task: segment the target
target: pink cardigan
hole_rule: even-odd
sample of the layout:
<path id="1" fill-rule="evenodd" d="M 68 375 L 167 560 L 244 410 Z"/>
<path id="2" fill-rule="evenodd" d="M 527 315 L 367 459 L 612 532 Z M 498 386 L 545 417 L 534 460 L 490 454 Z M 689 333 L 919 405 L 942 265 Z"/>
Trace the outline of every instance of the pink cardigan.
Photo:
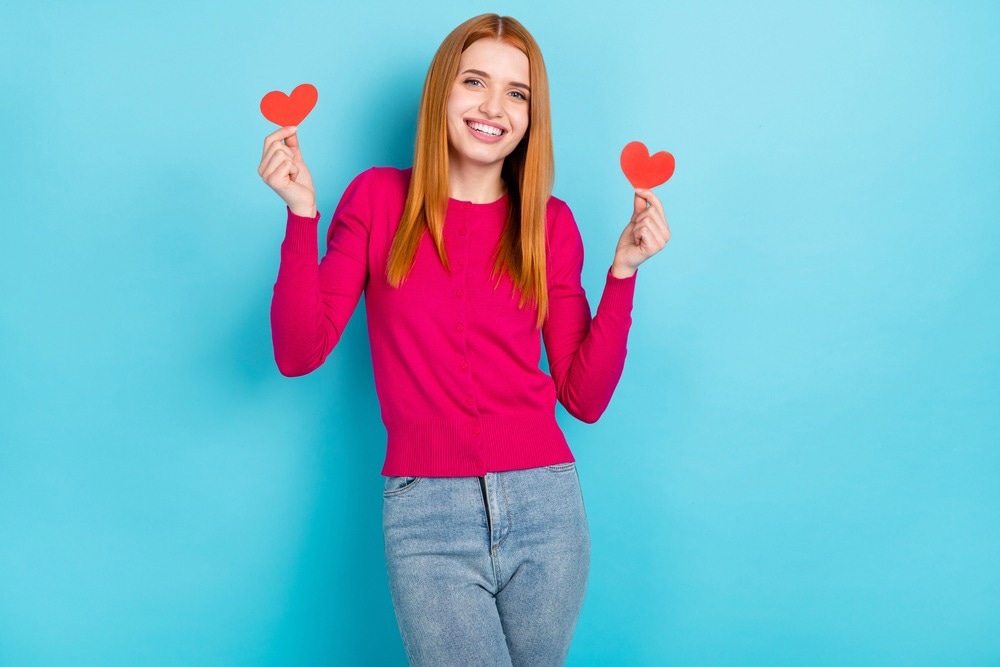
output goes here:
<path id="1" fill-rule="evenodd" d="M 581 281 L 584 245 L 567 204 L 552 197 L 547 206 L 547 264 L 549 315 L 539 333 L 534 307 L 519 308 L 512 282 L 504 275 L 497 286 L 491 276 L 493 257 L 506 217 L 507 197 L 486 205 L 449 200 L 443 233 L 451 271 L 442 266 L 430 237 L 425 233 L 409 276 L 399 288 L 390 287 L 385 278 L 388 253 L 401 216 L 411 170 L 372 167 L 355 178 L 345 192 L 330 223 L 326 256 L 319 262 L 316 239 L 318 218 L 305 218 L 289 213 L 270 313 L 275 357 L 280 372 L 288 376 L 305 375 L 320 366 L 332 351 L 364 290 L 375 385 L 388 438 L 383 475 L 416 476 L 478 476 L 490 472 L 538 467 L 575 460 L 554 416 L 557 398 L 571 414 L 587 423 L 596 421 L 608 405 L 623 368 L 636 277 L 617 279 L 608 273 L 603 295 L 593 320 Z M 551 376 L 539 369 L 541 338 L 545 343 Z"/>

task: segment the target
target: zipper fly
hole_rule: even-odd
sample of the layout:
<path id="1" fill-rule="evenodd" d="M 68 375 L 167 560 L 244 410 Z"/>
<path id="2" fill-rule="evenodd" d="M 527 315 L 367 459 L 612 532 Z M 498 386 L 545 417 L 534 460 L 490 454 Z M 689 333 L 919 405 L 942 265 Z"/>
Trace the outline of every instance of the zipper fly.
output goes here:
<path id="1" fill-rule="evenodd" d="M 488 532 L 490 544 L 492 548 L 492 519 L 486 477 L 482 475 L 479 479 L 486 515 Z"/>

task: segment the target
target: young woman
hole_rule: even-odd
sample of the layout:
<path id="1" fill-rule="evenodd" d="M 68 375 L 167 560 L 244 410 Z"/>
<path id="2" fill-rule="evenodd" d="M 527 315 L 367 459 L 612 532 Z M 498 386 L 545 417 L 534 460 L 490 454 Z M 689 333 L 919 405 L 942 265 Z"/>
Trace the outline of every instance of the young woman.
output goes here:
<path id="1" fill-rule="evenodd" d="M 576 418 L 593 423 L 605 410 L 623 369 L 637 266 L 666 245 L 670 235 L 660 202 L 649 190 L 636 190 L 632 215 L 619 240 L 594 319 L 581 285 L 583 243 L 569 208 L 550 194 L 554 174 L 546 71 L 536 42 L 516 20 L 491 14 L 470 19 L 448 35 L 432 60 L 423 89 L 413 169 L 372 168 L 351 182 L 332 217 L 325 257 L 318 261 L 316 193 L 292 126 L 267 136 L 258 174 L 288 205 L 287 225 L 271 312 L 275 358 L 283 375 L 302 375 L 324 363 L 364 291 L 376 387 L 387 436 L 383 522 L 389 584 L 400 630 L 411 665 L 558 665 L 564 662 L 583 599 L 589 564 L 589 535 L 574 459 L 554 416 L 556 399 Z M 551 376 L 538 369 L 543 338 Z"/>

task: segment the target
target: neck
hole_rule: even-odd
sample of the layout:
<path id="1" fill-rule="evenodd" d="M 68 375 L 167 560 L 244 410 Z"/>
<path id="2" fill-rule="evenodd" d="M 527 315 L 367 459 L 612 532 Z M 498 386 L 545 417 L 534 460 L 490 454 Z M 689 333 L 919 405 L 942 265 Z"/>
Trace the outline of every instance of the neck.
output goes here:
<path id="1" fill-rule="evenodd" d="M 500 199 L 507 190 L 501 176 L 502 163 L 484 166 L 474 165 L 461 165 L 452 160 L 448 170 L 449 188 L 449 197 L 453 199 L 475 203 L 490 203 Z"/>

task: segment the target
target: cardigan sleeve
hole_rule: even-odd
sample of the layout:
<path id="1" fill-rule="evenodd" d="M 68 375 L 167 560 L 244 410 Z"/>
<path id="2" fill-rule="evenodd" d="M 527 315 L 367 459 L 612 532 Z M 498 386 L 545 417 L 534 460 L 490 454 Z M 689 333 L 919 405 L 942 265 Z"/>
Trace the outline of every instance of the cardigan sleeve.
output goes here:
<path id="1" fill-rule="evenodd" d="M 288 211 L 285 236 L 280 249 L 280 262 L 271 305 L 271 327 L 275 359 L 280 372 L 287 376 L 305 375 L 321 365 L 336 345 L 360 298 L 368 277 L 368 242 L 372 217 L 372 191 L 373 170 L 368 170 L 355 178 L 346 190 L 334 213 L 327 235 L 327 251 L 322 261 L 318 261 L 317 227 L 320 216 L 305 218 Z"/>
<path id="2" fill-rule="evenodd" d="M 605 411 L 617 385 L 624 367 L 636 276 L 625 279 L 616 278 L 608 271 L 603 293 L 595 315 L 591 318 L 590 309 L 581 281 L 584 248 L 578 227 L 568 207 L 563 202 L 556 202 L 551 217 L 548 242 L 547 268 L 549 309 L 542 331 L 549 362 L 549 370 L 555 384 L 558 400 L 571 415 L 587 423 L 594 423 Z"/>

